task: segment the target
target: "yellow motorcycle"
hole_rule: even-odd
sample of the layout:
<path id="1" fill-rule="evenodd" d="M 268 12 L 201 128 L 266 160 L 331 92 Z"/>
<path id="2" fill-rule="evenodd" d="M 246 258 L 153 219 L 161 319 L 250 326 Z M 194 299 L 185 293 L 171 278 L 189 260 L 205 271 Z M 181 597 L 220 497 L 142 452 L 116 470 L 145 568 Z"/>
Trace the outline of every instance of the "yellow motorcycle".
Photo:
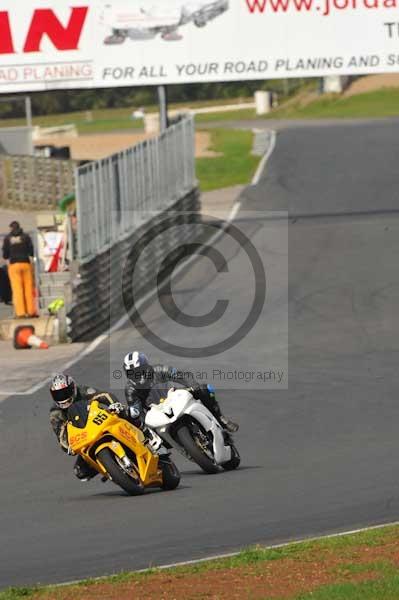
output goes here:
<path id="1" fill-rule="evenodd" d="M 98 471 L 104 478 L 112 481 L 130 495 L 140 495 L 148 488 L 157 487 L 167 490 L 174 490 L 180 483 L 180 473 L 168 454 L 160 455 L 154 454 L 145 444 L 145 438 L 143 432 L 127 421 L 114 414 L 107 412 L 108 405 L 101 402 L 101 397 L 107 396 L 102 394 L 93 399 L 88 410 L 86 423 L 78 427 L 71 422 L 67 423 L 68 442 L 72 453 L 81 456 L 89 466 Z"/>

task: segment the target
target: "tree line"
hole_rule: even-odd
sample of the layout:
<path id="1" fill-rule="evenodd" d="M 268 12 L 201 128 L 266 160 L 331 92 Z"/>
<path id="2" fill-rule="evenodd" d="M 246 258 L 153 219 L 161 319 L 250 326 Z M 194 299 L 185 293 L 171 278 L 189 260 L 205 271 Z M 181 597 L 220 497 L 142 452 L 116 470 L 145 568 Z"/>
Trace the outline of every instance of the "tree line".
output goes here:
<path id="1" fill-rule="evenodd" d="M 149 87 L 135 87 L 80 90 L 70 90 L 30 93 L 34 116 L 89 110 L 112 108 L 135 107 L 152 105 L 157 103 L 157 87 L 151 86 Z M 169 102 L 184 102 L 219 99 L 243 98 L 252 96 L 256 90 L 268 90 L 273 91 L 284 97 L 291 95 L 305 82 L 301 79 L 288 79 L 284 80 L 276 80 L 244 82 L 210 83 L 186 84 L 167 86 Z M 16 118 L 24 116 L 24 102 L 9 101 L 5 98 L 0 104 L 0 118 Z M 25 94 L 20 94 L 22 100 Z"/>

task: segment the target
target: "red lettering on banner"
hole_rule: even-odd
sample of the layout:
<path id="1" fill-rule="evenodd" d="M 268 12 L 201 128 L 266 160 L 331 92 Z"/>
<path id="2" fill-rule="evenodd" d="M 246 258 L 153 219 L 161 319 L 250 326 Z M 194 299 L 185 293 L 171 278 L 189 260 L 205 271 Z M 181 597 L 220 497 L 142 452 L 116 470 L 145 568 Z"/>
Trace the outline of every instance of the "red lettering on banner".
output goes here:
<path id="1" fill-rule="evenodd" d="M 12 37 L 11 30 L 8 13 L 3 10 L 0 14 L 0 54 L 11 54 L 15 53 Z"/>
<path id="2" fill-rule="evenodd" d="M 272 12 L 286 12 L 290 9 L 294 9 L 298 11 L 310 11 L 313 6 L 313 0 L 246 0 L 247 6 L 250 13 L 254 13 L 257 11 L 260 13 L 265 13 L 268 6 Z M 347 2 L 350 0 L 345 0 L 343 1 Z M 372 1 L 379 1 L 377 0 L 369 0 Z"/>
<path id="3" fill-rule="evenodd" d="M 76 7 L 71 9 L 71 15 L 68 23 L 65 28 L 51 9 L 41 9 L 35 10 L 30 26 L 29 31 L 24 48 L 24 52 L 39 52 L 41 43 L 44 36 L 47 35 L 55 47 L 59 50 L 77 50 L 83 28 L 89 7 Z"/>
<path id="4" fill-rule="evenodd" d="M 262 13 L 265 11 L 266 4 L 266 0 L 246 0 L 248 8 L 251 13 L 253 13 L 257 10 Z"/>

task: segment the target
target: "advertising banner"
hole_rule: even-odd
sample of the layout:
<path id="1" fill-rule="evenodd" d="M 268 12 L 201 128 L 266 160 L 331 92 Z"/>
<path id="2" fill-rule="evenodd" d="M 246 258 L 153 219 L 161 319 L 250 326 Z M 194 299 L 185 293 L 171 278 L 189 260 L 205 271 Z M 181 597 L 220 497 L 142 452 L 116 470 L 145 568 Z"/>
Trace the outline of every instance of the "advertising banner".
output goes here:
<path id="1" fill-rule="evenodd" d="M 342 75 L 399 71 L 399 0 L 98 0 L 89 4 L 83 0 L 26 0 L 22 2 L 3 0 L 0 9 L 0 92 L 73 88 L 123 86 L 335 75 Z"/>

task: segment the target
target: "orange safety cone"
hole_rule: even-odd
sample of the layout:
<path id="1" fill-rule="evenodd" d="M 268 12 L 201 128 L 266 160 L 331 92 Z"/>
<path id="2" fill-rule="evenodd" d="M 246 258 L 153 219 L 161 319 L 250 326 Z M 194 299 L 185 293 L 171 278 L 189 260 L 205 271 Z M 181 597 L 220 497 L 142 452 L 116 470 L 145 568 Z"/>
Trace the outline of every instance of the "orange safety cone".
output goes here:
<path id="1" fill-rule="evenodd" d="M 28 325 L 23 325 L 16 328 L 14 332 L 14 349 L 30 349 L 34 347 L 41 349 L 47 349 L 49 348 L 48 344 L 35 335 L 35 327 Z"/>

